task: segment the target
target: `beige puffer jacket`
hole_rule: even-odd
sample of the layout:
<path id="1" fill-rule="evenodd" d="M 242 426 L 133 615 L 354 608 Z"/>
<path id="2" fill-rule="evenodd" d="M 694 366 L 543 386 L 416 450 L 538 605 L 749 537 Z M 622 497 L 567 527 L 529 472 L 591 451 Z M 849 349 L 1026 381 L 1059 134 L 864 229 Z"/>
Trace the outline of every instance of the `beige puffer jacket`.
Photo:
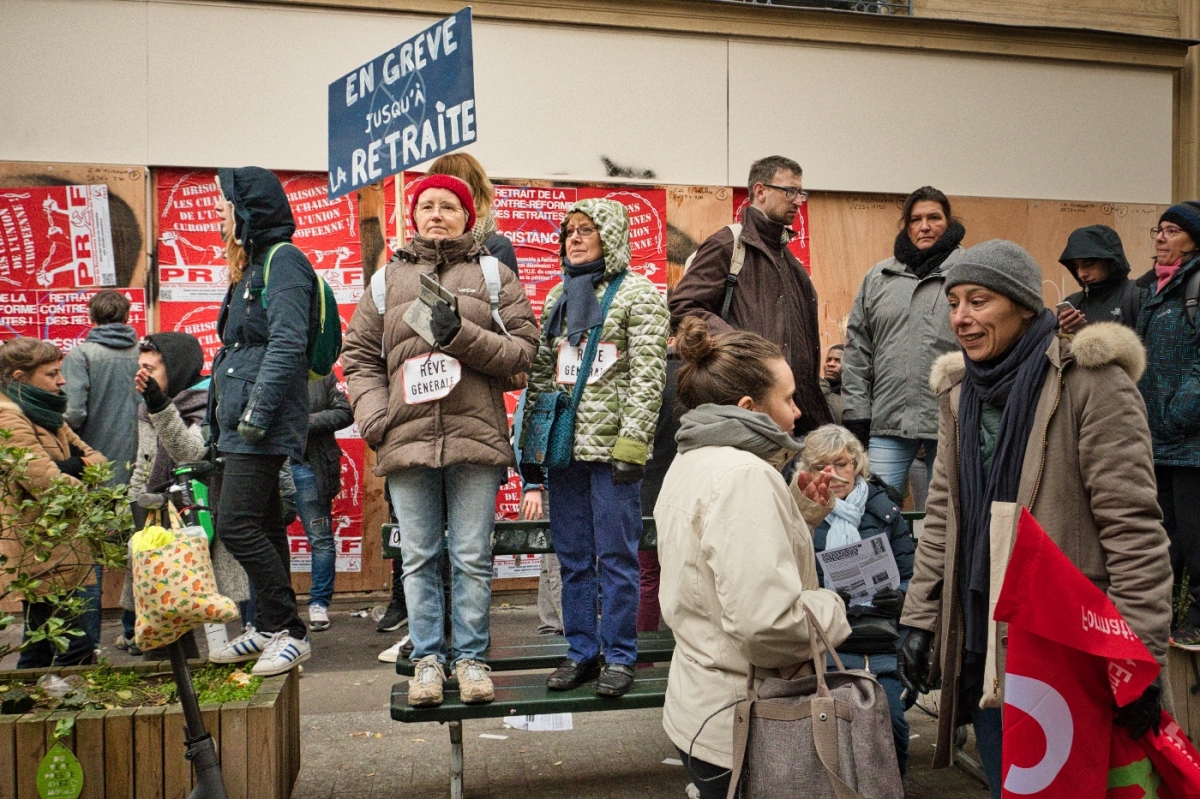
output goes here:
<path id="1" fill-rule="evenodd" d="M 830 509 L 806 503 L 814 515 L 806 520 L 780 473 L 759 456 L 730 446 L 706 446 L 677 455 L 668 471 L 655 510 L 662 577 L 659 597 L 664 618 L 677 641 L 671 664 L 662 725 L 674 744 L 685 752 L 706 718 L 726 705 L 744 698 L 751 663 L 762 677 L 791 674 L 812 657 L 810 628 L 805 609 L 811 612 L 835 648 L 851 633 L 842 601 L 834 592 L 819 588 L 810 525 L 817 525 Z M 716 766 L 731 767 L 733 708 L 712 717 L 698 737 L 691 754 Z"/>
<path id="2" fill-rule="evenodd" d="M 437 242 L 416 237 L 386 265 L 386 309 L 381 318 L 370 291 L 365 292 L 352 318 L 344 340 L 342 360 L 355 417 L 362 437 L 377 453 L 375 473 L 381 476 L 416 467 L 438 468 L 455 464 L 509 466 L 515 460 L 508 438 L 508 426 L 503 394 L 510 378 L 528 370 L 538 343 L 538 330 L 525 291 L 509 268 L 501 266 L 500 315 L 511 337 L 505 337 L 492 320 L 485 281 L 478 259 L 485 252 L 470 234 Z M 418 297 L 421 272 L 431 276 L 456 295 L 462 328 L 443 352 L 462 363 L 462 379 L 443 400 L 406 405 L 403 387 L 403 362 L 435 351 L 402 318 Z"/>

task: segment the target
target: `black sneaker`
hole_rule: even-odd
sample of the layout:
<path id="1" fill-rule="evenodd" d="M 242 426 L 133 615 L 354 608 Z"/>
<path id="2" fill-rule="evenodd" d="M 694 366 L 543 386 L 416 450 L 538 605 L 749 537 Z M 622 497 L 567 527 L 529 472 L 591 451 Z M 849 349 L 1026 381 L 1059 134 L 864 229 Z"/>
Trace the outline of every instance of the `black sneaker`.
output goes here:
<path id="1" fill-rule="evenodd" d="M 379 633 L 396 631 L 408 621 L 407 610 L 404 604 L 393 601 L 389 605 L 385 614 L 378 623 L 376 628 Z"/>
<path id="2" fill-rule="evenodd" d="M 610 697 L 620 697 L 629 691 L 634 681 L 634 671 L 632 667 L 619 664 L 610 664 L 605 666 L 597 684 L 596 693 L 601 696 Z"/>
<path id="3" fill-rule="evenodd" d="M 565 691 L 574 689 L 598 676 L 601 668 L 599 658 L 582 662 L 578 662 L 568 658 L 563 661 L 549 677 L 547 681 L 547 688 L 556 691 Z"/>

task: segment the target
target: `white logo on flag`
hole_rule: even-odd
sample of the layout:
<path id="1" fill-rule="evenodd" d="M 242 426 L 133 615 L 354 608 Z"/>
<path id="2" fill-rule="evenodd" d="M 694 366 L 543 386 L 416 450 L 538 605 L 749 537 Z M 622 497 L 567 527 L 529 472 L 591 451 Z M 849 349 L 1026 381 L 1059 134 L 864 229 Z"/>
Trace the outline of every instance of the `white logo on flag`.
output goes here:
<path id="1" fill-rule="evenodd" d="M 1069 758 L 1073 740 L 1073 721 L 1070 708 L 1061 694 L 1045 682 L 1009 672 L 1005 676 L 1005 703 L 1025 712 L 1042 728 L 1046 742 L 1046 751 L 1041 761 L 1032 767 L 1011 766 L 1004 782 L 1005 790 L 1021 795 L 1035 794 L 1044 790 L 1054 781 Z"/>

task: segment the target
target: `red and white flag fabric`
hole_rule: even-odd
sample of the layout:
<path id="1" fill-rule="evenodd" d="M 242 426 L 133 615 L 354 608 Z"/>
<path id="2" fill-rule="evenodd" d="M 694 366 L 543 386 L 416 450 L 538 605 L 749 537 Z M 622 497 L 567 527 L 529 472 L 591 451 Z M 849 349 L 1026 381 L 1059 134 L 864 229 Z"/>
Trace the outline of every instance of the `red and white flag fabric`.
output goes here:
<path id="1" fill-rule="evenodd" d="M 1004 797 L 1104 797 L 1109 787 L 1114 707 L 1136 700 L 1159 674 L 1160 666 L 1102 591 L 1095 587 L 1061 551 L 1026 510 L 1022 509 L 1014 546 L 995 612 L 995 620 L 1009 623 L 1005 673 L 1002 780 Z"/>

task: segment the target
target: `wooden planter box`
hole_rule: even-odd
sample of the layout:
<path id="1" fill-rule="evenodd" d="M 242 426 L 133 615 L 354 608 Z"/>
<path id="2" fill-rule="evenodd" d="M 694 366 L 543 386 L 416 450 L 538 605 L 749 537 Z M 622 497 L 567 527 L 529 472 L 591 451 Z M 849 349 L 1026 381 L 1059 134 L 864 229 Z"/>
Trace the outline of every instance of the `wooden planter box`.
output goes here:
<path id="1" fill-rule="evenodd" d="M 73 716 L 76 720 L 71 736 L 61 742 L 74 752 L 83 767 L 84 783 L 81 799 L 185 799 L 192 789 L 192 766 L 184 757 L 184 718 L 180 706 L 0 715 L 0 799 L 30 799 L 37 796 L 36 770 L 53 740 L 56 721 Z M 299 679 L 295 669 L 285 674 L 264 679 L 253 699 L 202 706 L 204 722 L 219 751 L 223 778 L 229 799 L 288 799 L 300 768 Z M 62 675 L 83 671 L 90 667 L 0 672 L 0 681 L 41 675 L 49 671 Z M 129 668 L 141 672 L 170 672 L 170 663 L 141 663 Z"/>

